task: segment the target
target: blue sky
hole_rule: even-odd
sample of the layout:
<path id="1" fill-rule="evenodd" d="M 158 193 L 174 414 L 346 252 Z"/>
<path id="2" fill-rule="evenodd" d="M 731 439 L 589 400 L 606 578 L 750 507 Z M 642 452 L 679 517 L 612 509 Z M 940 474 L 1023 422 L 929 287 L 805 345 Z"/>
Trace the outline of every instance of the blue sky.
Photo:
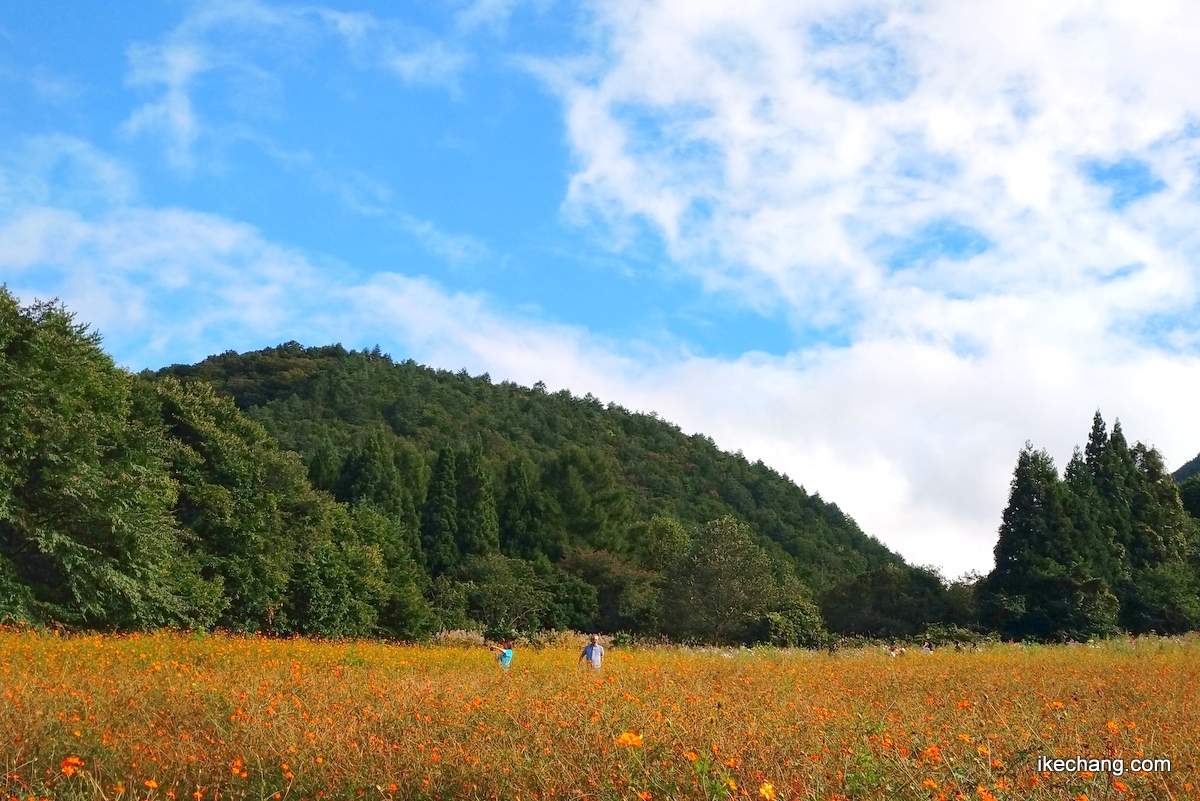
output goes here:
<path id="1" fill-rule="evenodd" d="M 1200 63 L 1186 32 L 1200 26 L 1198 10 L 1180 4 L 1044 3 L 758 2 L 491 0 L 297 3 L 239 0 L 105 4 L 21 0 L 0 7 L 0 278 L 24 299 L 57 296 L 100 330 L 117 361 L 137 370 L 286 341 L 372 346 L 440 367 L 571 389 L 659 414 L 776 467 L 838 505 L 906 557 L 947 571 L 986 570 L 1016 451 L 1030 439 L 1064 463 L 1098 408 L 1179 465 L 1200 450 L 1192 408 L 1200 382 L 1198 347 L 1200 90 L 1185 79 Z"/>
<path id="2" fill-rule="evenodd" d="M 470 18 L 473 6 L 427 3 L 345 5 L 336 9 L 241 3 L 148 3 L 121 17 L 89 3 L 29 4 L 6 8 L 0 23 L 9 46 L 4 58 L 3 131 L 11 155 L 37 135 L 68 136 L 87 143 L 130 173 L 139 205 L 197 210 L 252 225 L 264 238 L 312 254 L 351 281 L 386 270 L 430 278 L 448 289 L 483 293 L 498 305 L 551 321 L 579 324 L 604 337 L 678 341 L 699 353 L 728 356 L 755 349 L 784 354 L 796 339 L 786 321 L 727 294 L 705 292 L 700 280 L 672 268 L 652 230 L 637 230 L 618 248 L 590 226 L 566 219 L 560 209 L 574 162 L 555 95 L 524 62 L 568 56 L 582 49 L 579 11 L 564 4 L 517 8 L 511 16 Z M 114 354 L 136 368 L 198 358 L 224 346 L 217 332 L 187 348 L 141 349 L 111 333 Z M 170 101 L 170 59 L 196 61 L 186 85 L 188 123 L 157 118 Z M 321 13 L 357 14 L 368 29 L 354 41 Z M 426 60 L 409 74 L 388 59 Z M 77 165 L 62 162 L 51 169 L 60 180 Z M 365 344 L 347 330 L 348 345 Z"/>

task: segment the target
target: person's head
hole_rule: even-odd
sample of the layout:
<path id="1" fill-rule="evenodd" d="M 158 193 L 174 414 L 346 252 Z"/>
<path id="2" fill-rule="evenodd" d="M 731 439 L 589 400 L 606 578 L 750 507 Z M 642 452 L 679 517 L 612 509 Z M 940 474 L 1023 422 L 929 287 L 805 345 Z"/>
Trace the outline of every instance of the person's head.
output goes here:
<path id="1" fill-rule="evenodd" d="M 596 634 L 592 634 L 589 638 L 590 644 L 595 645 L 598 643 L 598 637 Z"/>
<path id="2" fill-rule="evenodd" d="M 504 649 L 512 649 L 513 645 L 513 640 L 506 638 L 502 644 Z"/>

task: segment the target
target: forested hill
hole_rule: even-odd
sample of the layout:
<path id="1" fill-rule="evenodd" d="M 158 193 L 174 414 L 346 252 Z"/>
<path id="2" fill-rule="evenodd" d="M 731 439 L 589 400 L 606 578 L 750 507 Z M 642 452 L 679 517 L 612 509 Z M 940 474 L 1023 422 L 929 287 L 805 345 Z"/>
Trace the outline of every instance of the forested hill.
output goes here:
<path id="1" fill-rule="evenodd" d="M 1200 453 L 1198 455 L 1183 465 L 1171 475 L 1177 483 L 1182 483 L 1196 475 L 1200 474 Z"/>
<path id="2" fill-rule="evenodd" d="M 373 351 L 348 351 L 339 345 L 310 348 L 289 344 L 245 354 L 228 352 L 192 366 L 175 365 L 158 372 L 187 382 L 202 380 L 229 394 L 246 415 L 262 424 L 284 448 L 302 453 L 313 484 L 352 504 L 364 491 L 392 498 L 398 515 L 410 517 L 429 534 L 432 494 L 442 491 L 437 468 L 456 458 L 458 477 L 474 472 L 483 477 L 496 511 L 500 550 L 511 556 L 557 560 L 577 547 L 626 555 L 645 551 L 641 533 L 656 515 L 676 520 L 693 530 L 729 514 L 748 522 L 776 565 L 798 576 L 814 594 L 889 564 L 902 565 L 902 560 L 838 509 L 767 466 L 718 449 L 709 437 L 683 434 L 678 427 L 652 414 L 635 413 L 592 397 L 491 381 L 489 377 L 436 370 Z M 362 490 L 364 471 L 376 473 L 393 487 Z"/>

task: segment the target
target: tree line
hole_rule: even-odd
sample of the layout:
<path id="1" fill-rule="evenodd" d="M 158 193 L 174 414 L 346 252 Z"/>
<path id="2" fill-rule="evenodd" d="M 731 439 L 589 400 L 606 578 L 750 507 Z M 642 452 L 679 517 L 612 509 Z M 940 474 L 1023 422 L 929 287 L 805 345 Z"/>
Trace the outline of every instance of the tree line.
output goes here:
<path id="1" fill-rule="evenodd" d="M 1118 421 L 1109 433 L 1103 417 L 1097 412 L 1084 450 L 1077 449 L 1060 477 L 1049 454 L 1028 444 L 1019 455 L 995 551 L 996 566 L 979 587 L 980 622 L 1011 638 L 1082 639 L 1121 632 L 1175 634 L 1200 628 L 1200 526 L 1195 515 L 1200 514 L 1200 476 L 1194 476 L 1178 486 L 1155 449 L 1139 442 L 1130 447 Z"/>
<path id="2" fill-rule="evenodd" d="M 25 306 L 0 287 L 0 621 L 118 631 L 169 626 L 308 635 L 418 639 L 444 628 L 479 628 L 498 634 L 573 629 L 698 641 L 813 645 L 837 636 L 912 637 L 936 629 L 1048 639 L 1092 636 L 1121 630 L 1175 632 L 1198 626 L 1196 524 L 1200 475 L 1176 487 L 1153 448 L 1127 445 L 1118 424 L 1109 436 L 1099 415 L 1088 443 L 1060 479 L 1047 455 L 1028 447 L 1020 456 L 991 575 L 948 581 L 933 569 L 911 566 L 861 530 L 835 506 L 760 463 L 720 451 L 707 436 L 687 436 L 662 419 L 596 400 L 395 361 L 379 351 L 285 345 L 134 375 L 113 364 L 95 333 L 55 302 Z"/>
<path id="3" fill-rule="evenodd" d="M 572 420 L 543 415 L 552 442 L 532 449 L 453 426 L 481 410 L 431 406 L 402 417 L 396 403 L 414 400 L 392 393 L 390 423 L 344 406 L 355 398 L 375 402 L 355 370 L 391 370 L 469 387 L 491 382 L 393 364 L 377 352 L 338 352 L 339 381 L 322 383 L 330 413 L 345 425 L 283 417 L 310 435 L 307 453 L 281 447 L 271 415 L 238 408 L 233 398 L 204 380 L 172 373 L 131 375 L 104 353 L 99 336 L 53 301 L 21 306 L 6 288 L 0 290 L 0 621 L 99 630 L 139 630 L 166 626 L 322 636 L 380 636 L 416 640 L 444 627 L 481 627 L 500 632 L 571 628 L 715 641 L 815 642 L 823 633 L 820 614 L 788 548 L 825 548 L 824 536 L 860 547 L 828 554 L 827 567 L 899 560 L 832 507 L 761 466 L 733 460 L 757 482 L 742 492 L 787 492 L 811 525 L 780 520 L 774 541 L 720 503 L 710 518 L 685 525 L 668 502 L 647 503 L 620 468 L 623 457 L 569 430 Z M 693 442 L 662 421 L 617 411 L 634 429 Z M 560 395 L 553 400 L 590 416 L 607 413 L 594 400 Z M 726 457 L 702 437 L 694 441 L 713 463 Z M 435 420 L 426 437 L 404 435 L 404 427 Z M 300 402 L 293 390 L 282 401 L 290 409 Z M 536 400 L 551 397 L 537 388 L 524 391 Z"/>

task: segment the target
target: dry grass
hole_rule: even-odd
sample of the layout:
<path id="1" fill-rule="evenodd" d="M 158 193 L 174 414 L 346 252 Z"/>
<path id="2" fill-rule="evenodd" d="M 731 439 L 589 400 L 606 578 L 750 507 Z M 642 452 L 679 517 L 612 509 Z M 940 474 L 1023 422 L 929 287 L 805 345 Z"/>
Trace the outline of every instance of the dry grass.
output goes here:
<path id="1" fill-rule="evenodd" d="M 0 631 L 0 798 L 117 799 L 419 798 L 578 799 L 638 798 L 925 799 L 1196 798 L 1199 721 L 1200 641 L 1115 643 L 1100 647 L 992 648 L 980 653 L 911 654 L 894 660 L 875 650 L 836 654 L 656 649 L 610 652 L 601 676 L 576 666 L 576 647 L 519 650 L 507 676 L 481 647 L 439 645 L 426 647 L 168 634 L 64 637 Z M 1173 772 L 1142 775 L 1037 774 L 1038 755 L 1171 759 Z"/>

